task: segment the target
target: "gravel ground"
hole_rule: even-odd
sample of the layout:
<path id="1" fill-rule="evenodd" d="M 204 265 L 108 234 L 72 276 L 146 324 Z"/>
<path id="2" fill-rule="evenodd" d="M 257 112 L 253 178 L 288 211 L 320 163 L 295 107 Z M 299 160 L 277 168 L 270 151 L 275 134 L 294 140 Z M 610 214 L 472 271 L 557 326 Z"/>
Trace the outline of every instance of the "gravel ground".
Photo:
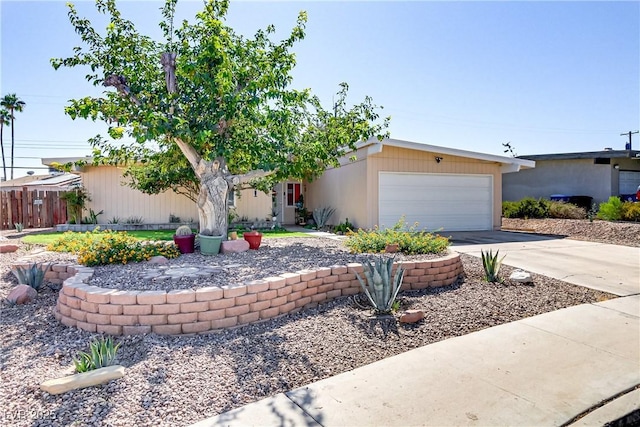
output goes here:
<path id="1" fill-rule="evenodd" d="M 640 223 L 622 222 L 611 222 L 596 220 L 592 222 L 588 220 L 554 219 L 511 219 L 503 218 L 502 223 L 503 229 L 512 229 L 530 231 L 541 234 L 562 235 L 572 239 L 629 246 L 640 247 Z"/>
<path id="2" fill-rule="evenodd" d="M 369 319 L 370 311 L 362 308 L 350 298 L 344 298 L 301 312 L 258 324 L 206 335 L 172 337 L 151 335 L 116 338 L 121 344 L 118 360 L 127 368 L 125 377 L 104 385 L 53 396 L 39 390 L 40 382 L 72 373 L 72 357 L 85 348 L 94 334 L 62 326 L 52 316 L 57 294 L 51 289 L 43 290 L 34 304 L 20 306 L 2 305 L 2 376 L 0 385 L 0 425 L 180 426 L 186 425 L 257 400 L 307 384 L 424 345 L 504 323 L 578 304 L 604 300 L 614 296 L 534 274 L 534 285 L 490 284 L 482 282 L 482 267 L 479 259 L 462 255 L 466 277 L 453 286 L 401 294 L 402 309 L 417 308 L 425 311 L 426 319 L 414 325 L 392 325 L 387 331 Z M 295 265 L 312 259 L 332 264 L 345 262 L 345 254 L 338 243 L 325 239 L 280 239 L 273 247 L 292 243 L 304 256 L 298 259 L 260 256 L 261 252 L 248 252 L 242 260 L 267 274 Z M 11 261 L 26 252 L 22 248 L 17 254 L 0 254 L 0 298 L 4 298 L 16 283 L 8 268 Z M 502 275 L 507 277 L 512 269 L 505 265 Z"/>

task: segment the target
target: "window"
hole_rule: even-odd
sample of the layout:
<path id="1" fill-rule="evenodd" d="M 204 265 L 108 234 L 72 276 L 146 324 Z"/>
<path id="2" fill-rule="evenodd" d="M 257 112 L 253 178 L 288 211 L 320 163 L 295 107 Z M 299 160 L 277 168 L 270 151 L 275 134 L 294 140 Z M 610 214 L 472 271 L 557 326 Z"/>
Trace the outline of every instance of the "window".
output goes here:
<path id="1" fill-rule="evenodd" d="M 299 198 L 301 194 L 301 183 L 287 183 L 287 193 L 286 191 L 287 199 L 287 206 L 291 207 L 295 206 L 295 205 Z"/>
<path id="2" fill-rule="evenodd" d="M 229 191 L 228 194 L 227 201 L 228 207 L 235 207 L 235 191 L 231 190 L 233 191 Z"/>

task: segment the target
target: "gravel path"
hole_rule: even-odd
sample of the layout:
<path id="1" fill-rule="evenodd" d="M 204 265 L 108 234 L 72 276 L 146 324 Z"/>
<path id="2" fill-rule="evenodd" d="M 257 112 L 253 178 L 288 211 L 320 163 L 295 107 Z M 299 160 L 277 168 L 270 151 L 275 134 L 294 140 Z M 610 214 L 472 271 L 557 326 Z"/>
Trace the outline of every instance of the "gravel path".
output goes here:
<path id="1" fill-rule="evenodd" d="M 254 325 L 206 335 L 173 337 L 151 335 L 116 338 L 121 344 L 118 361 L 128 368 L 125 377 L 105 385 L 52 396 L 38 390 L 42 381 L 72 373 L 72 359 L 95 334 L 64 327 L 54 320 L 53 311 L 57 294 L 51 288 L 42 292 L 34 304 L 19 306 L 2 305 L 2 376 L 0 385 L 0 425 L 183 426 L 274 394 L 289 390 L 424 345 L 504 323 L 573 305 L 609 299 L 614 296 L 534 274 L 534 286 L 489 284 L 482 282 L 482 267 L 479 259 L 462 255 L 466 278 L 453 286 L 416 292 L 406 292 L 401 295 L 402 309 L 419 308 L 426 312 L 425 320 L 415 325 L 399 325 L 386 332 L 369 320 L 370 312 L 357 306 L 352 299 L 345 298 L 302 312 Z M 293 244 L 302 255 L 301 260 L 321 260 L 330 264 L 343 263 L 346 255 L 339 243 L 325 239 L 280 239 L 273 246 Z M 293 258 L 261 257 L 261 251 L 247 253 L 252 266 L 269 274 L 290 264 L 299 265 Z M 0 254 L 0 298 L 5 297 L 16 282 L 8 268 L 10 261 L 24 253 L 23 248 L 17 254 Z M 512 268 L 504 266 L 502 275 L 507 277 Z"/>

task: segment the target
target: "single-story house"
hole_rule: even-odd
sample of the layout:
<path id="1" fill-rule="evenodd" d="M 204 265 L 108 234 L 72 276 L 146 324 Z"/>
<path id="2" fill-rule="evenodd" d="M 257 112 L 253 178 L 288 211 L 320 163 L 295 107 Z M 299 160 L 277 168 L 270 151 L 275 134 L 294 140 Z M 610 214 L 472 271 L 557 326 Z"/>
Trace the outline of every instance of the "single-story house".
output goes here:
<path id="1" fill-rule="evenodd" d="M 0 182 L 0 190 L 4 191 L 21 190 L 26 187 L 27 190 L 62 191 L 67 191 L 68 189 L 80 184 L 81 179 L 79 175 L 56 172 L 44 175 L 29 175 L 11 180 Z"/>
<path id="2" fill-rule="evenodd" d="M 278 184 L 270 194 L 249 189 L 241 192 L 240 197 L 229 195 L 238 216 L 252 221 L 270 218 L 273 207 L 281 224 L 293 224 L 296 220 L 296 207 L 302 194 L 305 208 L 311 211 L 315 208 L 330 207 L 337 209 L 330 220 L 330 224 L 337 224 L 347 219 L 357 227 L 391 227 L 404 215 L 408 225 L 418 221 L 420 229 L 451 231 L 500 229 L 501 223 L 502 175 L 535 167 L 535 161 L 506 157 L 393 139 L 378 140 L 374 138 L 358 144 L 355 152 L 348 153 L 340 159 L 340 167 L 327 169 L 321 177 L 312 182 L 286 181 Z M 95 211 L 104 210 L 103 220 L 116 216 L 124 219 L 130 216 L 142 216 L 146 223 L 167 222 L 170 213 L 185 219 L 198 217 L 195 203 L 184 196 L 168 191 L 162 194 L 149 196 L 123 185 L 122 169 L 112 166 L 93 166 L 89 164 L 80 170 L 84 184 L 93 199 L 87 206 Z M 45 164 L 54 162 L 65 163 L 72 159 L 42 159 Z"/>
<path id="3" fill-rule="evenodd" d="M 601 151 L 573 153 L 549 154 L 520 156 L 517 158 L 535 161 L 536 165 L 535 169 L 524 170 L 520 173 L 504 175 L 502 200 L 516 201 L 525 197 L 546 198 L 553 196 L 585 196 L 592 197 L 595 203 L 607 201 L 610 196 L 621 196 L 626 199 L 635 200 L 635 194 L 640 182 L 640 150 L 618 150 L 606 149 Z"/>

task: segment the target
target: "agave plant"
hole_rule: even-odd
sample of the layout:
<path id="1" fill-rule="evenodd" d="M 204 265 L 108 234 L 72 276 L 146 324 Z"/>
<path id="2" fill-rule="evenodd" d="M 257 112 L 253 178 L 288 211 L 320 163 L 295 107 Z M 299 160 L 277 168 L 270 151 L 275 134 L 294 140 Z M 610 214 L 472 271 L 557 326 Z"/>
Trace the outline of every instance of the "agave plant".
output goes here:
<path id="1" fill-rule="evenodd" d="M 498 275 L 502 262 L 506 256 L 506 255 L 499 259 L 498 260 L 499 250 L 497 250 L 495 256 L 490 249 L 487 253 L 481 250 L 482 262 L 485 274 L 485 280 L 493 283 L 498 282 L 502 282 Z"/>
<path id="2" fill-rule="evenodd" d="M 79 373 L 85 372 L 112 365 L 115 363 L 116 353 L 121 344 L 114 345 L 113 341 L 111 337 L 106 338 L 102 337 L 89 343 L 89 352 L 79 352 L 79 359 L 74 358 L 73 361 L 76 371 Z"/>
<path id="3" fill-rule="evenodd" d="M 394 258 L 386 258 L 379 255 L 373 262 L 367 261 L 364 265 L 364 273 L 366 280 L 361 277 L 357 272 L 356 275 L 365 294 L 375 309 L 376 313 L 391 313 L 394 302 L 400 289 L 404 274 L 404 268 L 398 267 L 394 276 L 392 271 Z"/>
<path id="4" fill-rule="evenodd" d="M 45 269 L 40 268 L 37 263 L 34 263 L 28 267 L 16 267 L 12 272 L 17 279 L 20 284 L 25 284 L 31 287 L 37 291 L 41 288 L 44 281 L 44 277 L 47 271 L 52 267 L 49 263 Z"/>
<path id="5" fill-rule="evenodd" d="M 335 211 L 335 208 L 329 207 L 324 207 L 320 208 L 313 209 L 313 217 L 316 224 L 318 231 L 324 228 L 328 221 Z"/>

